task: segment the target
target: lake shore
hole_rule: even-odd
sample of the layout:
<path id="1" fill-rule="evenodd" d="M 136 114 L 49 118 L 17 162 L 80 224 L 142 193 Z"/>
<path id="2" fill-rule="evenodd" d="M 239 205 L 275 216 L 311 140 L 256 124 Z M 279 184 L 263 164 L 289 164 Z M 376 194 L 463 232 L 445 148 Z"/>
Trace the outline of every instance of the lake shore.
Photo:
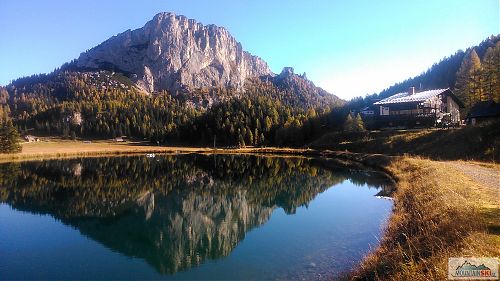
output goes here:
<path id="1" fill-rule="evenodd" d="M 152 146 L 142 142 L 128 142 L 94 141 L 90 142 L 59 140 L 23 143 L 22 153 L 0 155 L 0 163 L 78 157 L 89 157 L 154 153 L 204 153 L 211 154 L 246 153 L 338 158 L 357 162 L 379 169 L 390 175 L 396 183 L 396 190 L 393 196 L 395 204 L 393 212 L 387 224 L 380 246 L 367 256 L 359 267 L 349 275 L 347 279 L 372 280 L 421 280 L 425 279 L 434 280 L 446 279 L 447 261 L 449 257 L 469 256 L 500 256 L 500 204 L 497 199 L 500 191 L 496 185 L 495 176 L 500 174 L 500 165 L 492 163 L 482 163 L 466 161 L 438 161 L 415 157 L 355 153 L 335 151 L 305 149 L 267 148 L 216 149 L 193 147 L 170 147 Z"/>
<path id="2" fill-rule="evenodd" d="M 436 161 L 412 157 L 395 157 L 389 160 L 382 158 L 369 160 L 372 165 L 379 165 L 393 177 L 397 183 L 393 196 L 394 202 L 393 212 L 389 220 L 379 247 L 365 258 L 361 265 L 349 275 L 348 279 L 361 280 L 447 280 L 448 257 L 500 257 L 500 211 L 498 177 L 500 170 L 497 164 L 488 164 L 463 161 Z M 373 156 L 365 156 L 368 160 Z"/>
<path id="3" fill-rule="evenodd" d="M 0 163 L 37 160 L 42 160 L 77 157 L 91 157 L 121 155 L 133 155 L 155 153 L 180 154 L 181 153 L 217 153 L 221 154 L 228 153 L 264 153 L 268 154 L 272 153 L 281 154 L 301 154 L 308 151 L 311 152 L 314 150 L 300 149 L 276 148 L 256 148 L 252 147 L 242 148 L 225 148 L 191 147 L 163 146 L 155 146 L 145 142 L 117 142 L 101 140 L 95 141 L 75 141 L 54 139 L 28 143 L 26 142 L 22 143 L 22 150 L 20 153 L 4 154 L 0 154 Z"/>

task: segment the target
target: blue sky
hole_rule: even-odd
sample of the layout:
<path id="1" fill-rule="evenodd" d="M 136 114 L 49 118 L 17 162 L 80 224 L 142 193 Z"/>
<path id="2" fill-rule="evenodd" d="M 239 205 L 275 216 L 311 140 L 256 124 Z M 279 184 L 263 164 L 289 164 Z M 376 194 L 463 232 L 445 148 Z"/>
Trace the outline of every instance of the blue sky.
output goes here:
<path id="1" fill-rule="evenodd" d="M 49 72 L 63 63 L 78 57 L 80 53 L 123 31 L 141 27 L 158 12 L 169 11 L 195 19 L 205 24 L 214 24 L 226 27 L 245 49 L 267 61 L 273 71 L 279 73 L 284 66 L 293 66 L 298 73 L 306 72 L 309 79 L 327 90 L 344 98 L 374 93 L 425 70 L 434 63 L 458 50 L 477 44 L 489 36 L 498 34 L 500 29 L 500 17 L 499 0 L 431 0 L 425 1 L 377 0 L 356 0 L 350 1 L 316 0 L 303 1 L 287 0 L 213 0 L 209 1 L 179 0 L 84 0 L 0 0 L 0 84 L 5 85 L 11 80 L 21 76 Z"/>

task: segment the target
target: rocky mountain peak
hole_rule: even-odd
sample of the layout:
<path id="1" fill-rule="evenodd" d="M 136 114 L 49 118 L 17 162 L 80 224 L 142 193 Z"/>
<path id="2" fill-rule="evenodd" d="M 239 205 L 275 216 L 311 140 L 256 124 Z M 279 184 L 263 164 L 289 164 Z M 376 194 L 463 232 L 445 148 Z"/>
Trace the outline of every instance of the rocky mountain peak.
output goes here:
<path id="1" fill-rule="evenodd" d="M 192 19 L 171 13 L 159 13 L 143 27 L 132 31 L 128 30 L 122 33 L 112 37 L 91 50 L 81 54 L 77 61 L 78 67 L 86 69 L 104 69 L 122 72 L 129 76 L 136 85 L 149 92 L 168 90 L 172 92 L 211 87 L 224 87 L 242 89 L 247 78 L 273 74 L 265 61 L 244 51 L 240 43 L 236 41 L 226 29 L 215 25 L 204 25 Z"/>
<path id="2" fill-rule="evenodd" d="M 280 74 L 281 77 L 286 77 L 291 76 L 295 74 L 294 72 L 294 68 L 292 67 L 284 67 L 281 73 Z"/>
<path id="3" fill-rule="evenodd" d="M 290 78 L 295 76 L 301 78 L 305 80 L 308 80 L 305 72 L 301 75 L 296 74 L 293 67 L 284 67 L 282 71 L 279 75 L 278 78 L 284 79 L 286 78 Z"/>

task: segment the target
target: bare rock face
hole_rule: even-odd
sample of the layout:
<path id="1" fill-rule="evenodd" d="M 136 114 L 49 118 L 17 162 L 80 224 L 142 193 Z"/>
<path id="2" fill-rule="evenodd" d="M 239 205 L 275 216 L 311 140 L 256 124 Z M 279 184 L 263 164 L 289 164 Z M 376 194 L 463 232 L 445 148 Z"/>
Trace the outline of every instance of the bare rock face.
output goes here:
<path id="1" fill-rule="evenodd" d="M 91 69 L 107 69 L 126 73 L 140 87 L 149 92 L 165 90 L 173 91 L 188 91 L 194 89 L 209 87 L 229 87 L 241 90 L 247 78 L 273 74 L 265 61 L 243 50 L 241 44 L 234 39 L 226 29 L 213 25 L 205 26 L 183 16 L 177 16 L 171 13 L 159 13 L 143 27 L 132 31 L 128 30 L 111 38 L 94 48 L 81 54 L 77 62 L 79 67 Z"/>

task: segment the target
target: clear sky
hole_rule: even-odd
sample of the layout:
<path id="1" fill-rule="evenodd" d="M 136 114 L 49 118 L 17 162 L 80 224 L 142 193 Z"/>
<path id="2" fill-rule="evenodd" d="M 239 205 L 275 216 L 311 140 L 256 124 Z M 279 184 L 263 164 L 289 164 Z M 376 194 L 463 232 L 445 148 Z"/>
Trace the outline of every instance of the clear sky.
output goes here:
<path id="1" fill-rule="evenodd" d="M 63 63 L 78 57 L 80 53 L 123 31 L 141 27 L 158 12 L 169 11 L 195 19 L 205 24 L 214 24 L 226 27 L 245 49 L 267 61 L 274 72 L 279 73 L 284 66 L 293 66 L 297 73 L 305 72 L 314 83 L 343 98 L 347 98 L 377 92 L 395 83 L 423 72 L 434 63 L 458 50 L 477 44 L 489 36 L 498 34 L 500 29 L 500 0 L 393 0 L 311 0 L 307 1 L 285 0 L 132 0 L 0 0 L 0 85 L 4 85 L 14 78 L 32 74 L 49 72 Z"/>

